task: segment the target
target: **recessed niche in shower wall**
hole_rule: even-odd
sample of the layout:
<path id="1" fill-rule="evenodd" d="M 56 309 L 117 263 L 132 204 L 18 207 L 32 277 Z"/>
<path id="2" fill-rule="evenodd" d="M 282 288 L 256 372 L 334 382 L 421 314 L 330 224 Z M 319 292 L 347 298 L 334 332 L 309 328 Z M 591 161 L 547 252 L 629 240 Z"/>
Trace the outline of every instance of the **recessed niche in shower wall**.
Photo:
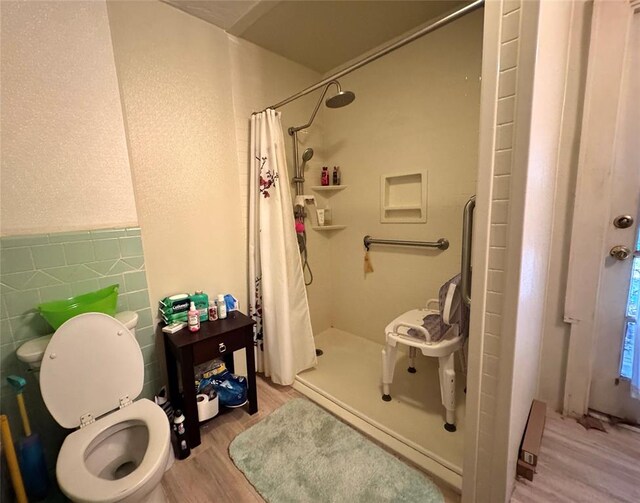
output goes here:
<path id="1" fill-rule="evenodd" d="M 425 223 L 427 218 L 427 171 L 400 174 L 386 175 L 381 176 L 381 205 L 380 222 L 385 223 Z"/>

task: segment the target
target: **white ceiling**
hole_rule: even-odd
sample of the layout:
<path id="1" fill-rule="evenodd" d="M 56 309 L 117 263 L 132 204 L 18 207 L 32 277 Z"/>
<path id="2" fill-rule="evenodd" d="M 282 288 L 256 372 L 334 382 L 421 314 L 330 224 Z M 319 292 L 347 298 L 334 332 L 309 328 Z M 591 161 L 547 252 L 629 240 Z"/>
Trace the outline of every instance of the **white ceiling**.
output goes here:
<path id="1" fill-rule="evenodd" d="M 260 0 L 160 0 L 162 1 L 219 27 L 225 30 L 229 29 L 260 2 Z"/>
<path id="2" fill-rule="evenodd" d="M 465 2 L 460 0 L 249 0 L 223 1 L 219 0 L 161 0 L 217 26 L 231 33 L 319 72 L 324 73 L 343 64 L 388 41 L 450 11 Z"/>

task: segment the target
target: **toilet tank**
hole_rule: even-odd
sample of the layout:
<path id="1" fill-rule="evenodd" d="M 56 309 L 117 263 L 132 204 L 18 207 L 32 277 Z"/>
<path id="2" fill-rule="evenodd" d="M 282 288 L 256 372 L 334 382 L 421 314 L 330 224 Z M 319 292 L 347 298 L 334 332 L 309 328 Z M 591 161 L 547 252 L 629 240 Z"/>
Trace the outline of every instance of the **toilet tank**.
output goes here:
<path id="1" fill-rule="evenodd" d="M 30 368 L 35 369 L 39 369 L 41 364 L 42 359 L 47 346 L 53 335 L 46 335 L 29 340 L 20 346 L 16 351 L 16 355 L 19 360 L 29 365 Z"/>
<path id="2" fill-rule="evenodd" d="M 115 318 L 119 321 L 135 336 L 136 334 L 136 329 L 138 322 L 139 317 L 137 313 L 133 311 L 123 311 L 115 315 Z"/>

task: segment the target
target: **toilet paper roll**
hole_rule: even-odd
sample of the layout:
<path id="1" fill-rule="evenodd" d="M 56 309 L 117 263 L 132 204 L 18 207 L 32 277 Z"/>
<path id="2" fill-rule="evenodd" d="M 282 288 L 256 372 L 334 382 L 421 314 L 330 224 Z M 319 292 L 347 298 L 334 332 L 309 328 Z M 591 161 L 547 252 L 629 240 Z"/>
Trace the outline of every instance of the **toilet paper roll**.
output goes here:
<path id="1" fill-rule="evenodd" d="M 214 417 L 218 414 L 219 409 L 218 396 L 212 399 L 209 399 L 209 396 L 205 394 L 199 394 L 196 396 L 197 402 L 198 418 L 200 422 L 205 421 Z"/>

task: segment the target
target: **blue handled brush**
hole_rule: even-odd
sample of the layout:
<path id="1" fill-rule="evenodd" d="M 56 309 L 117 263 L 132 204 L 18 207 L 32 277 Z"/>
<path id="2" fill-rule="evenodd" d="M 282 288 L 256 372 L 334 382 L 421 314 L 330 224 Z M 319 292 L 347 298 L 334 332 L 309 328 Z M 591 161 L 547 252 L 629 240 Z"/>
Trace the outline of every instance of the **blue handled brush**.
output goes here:
<path id="1" fill-rule="evenodd" d="M 49 485 L 48 475 L 41 440 L 38 434 L 32 432 L 29 421 L 23 396 L 23 390 L 26 385 L 26 380 L 19 376 L 11 375 L 6 378 L 8 383 L 14 388 L 21 417 L 24 431 L 24 437 L 18 445 L 18 456 L 26 490 L 30 500 L 40 500 L 47 496 Z"/>

